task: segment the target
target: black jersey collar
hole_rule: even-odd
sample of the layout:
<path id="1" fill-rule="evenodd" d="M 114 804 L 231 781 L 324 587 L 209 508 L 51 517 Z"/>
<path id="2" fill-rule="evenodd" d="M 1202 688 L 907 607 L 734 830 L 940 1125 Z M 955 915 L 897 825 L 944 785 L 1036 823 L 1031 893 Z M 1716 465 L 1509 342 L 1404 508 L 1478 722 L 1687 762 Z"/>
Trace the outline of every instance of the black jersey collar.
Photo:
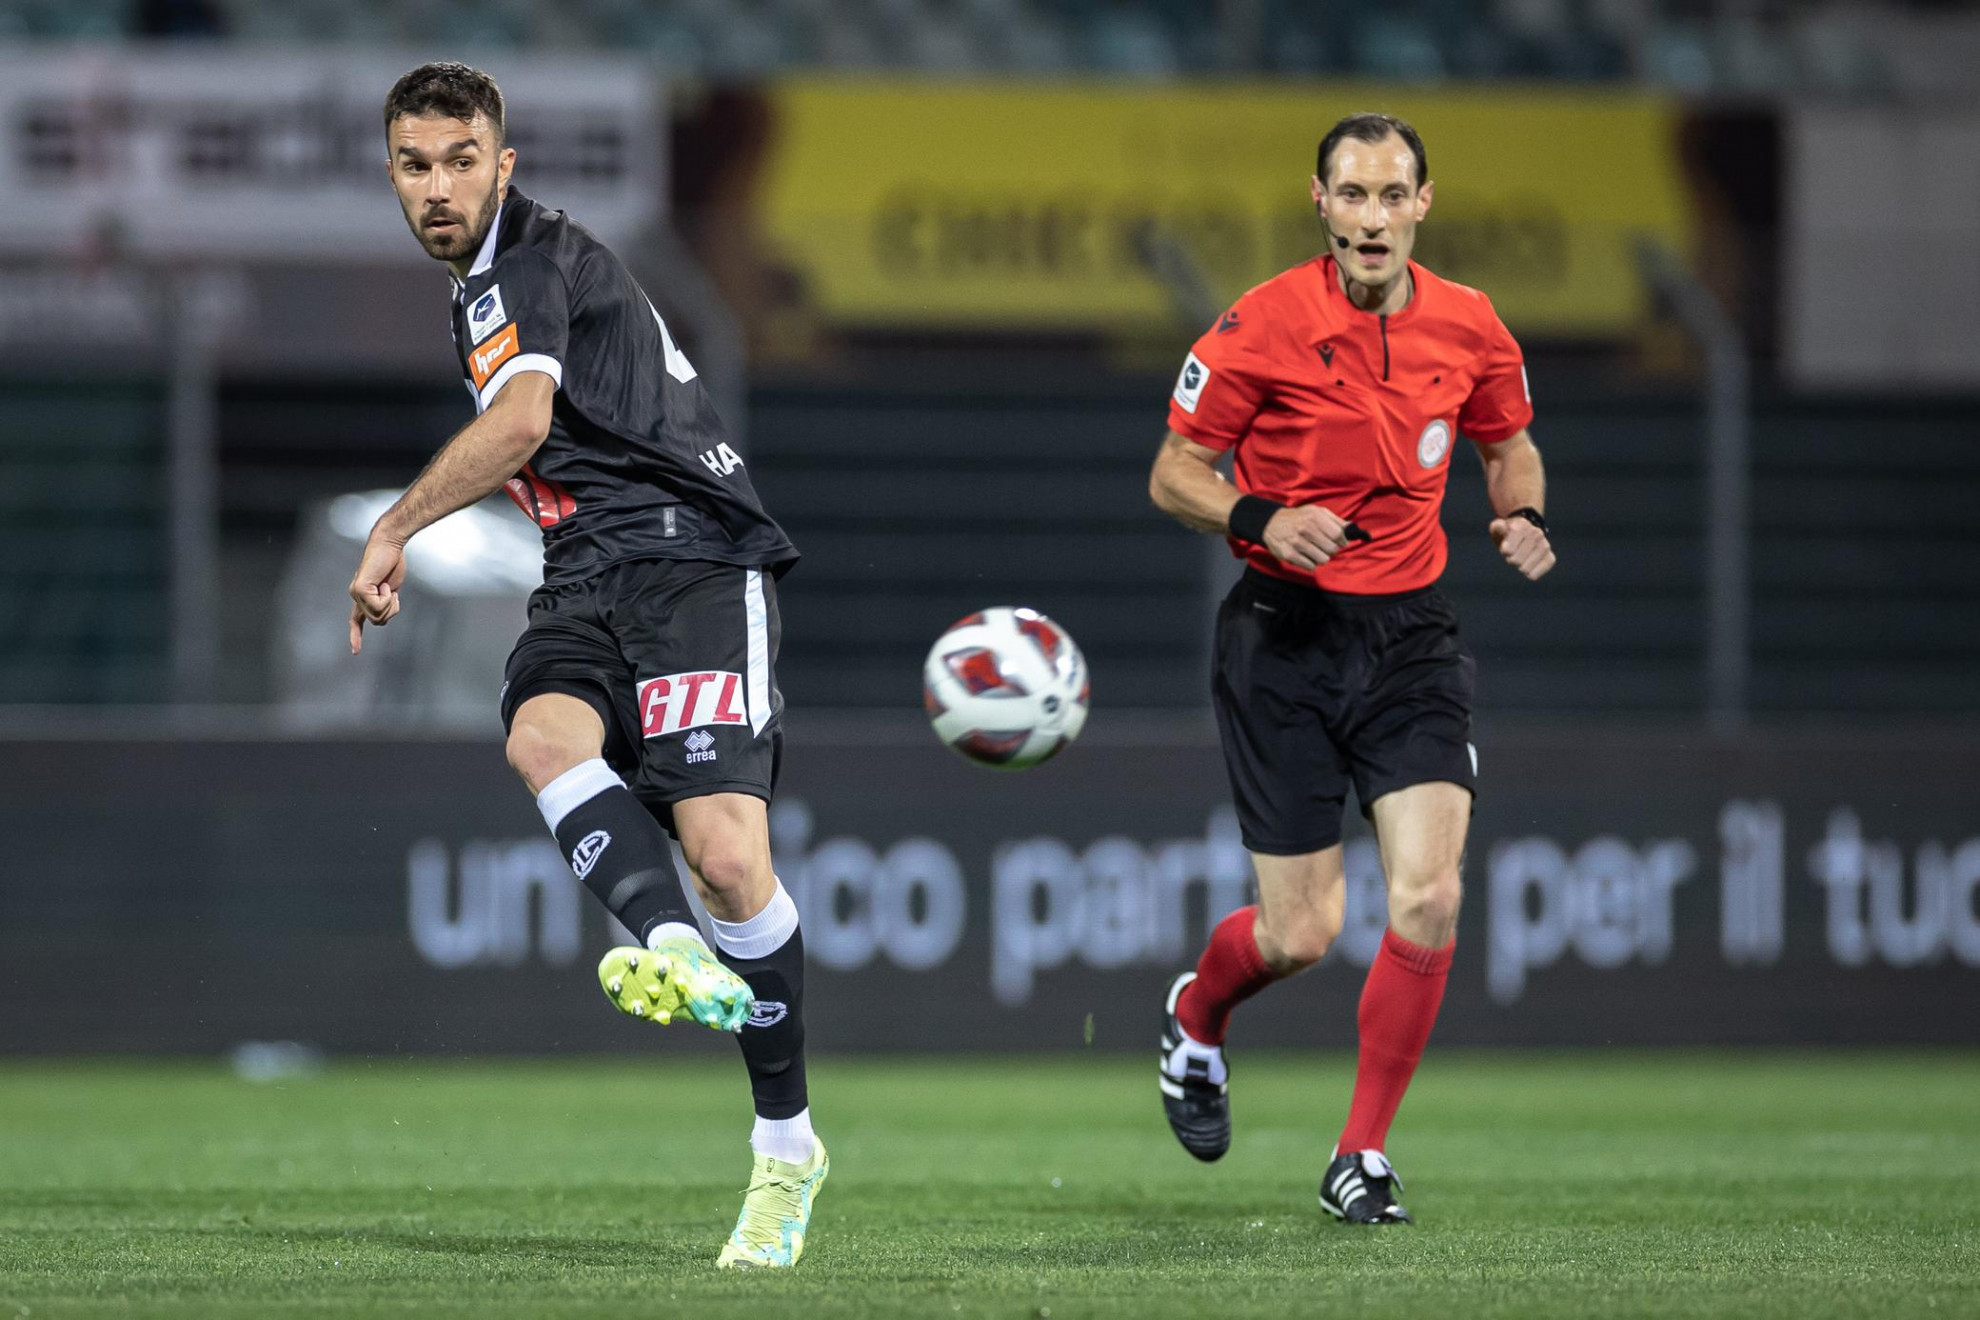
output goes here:
<path id="1" fill-rule="evenodd" d="M 457 293 L 464 290 L 466 282 L 487 272 L 492 266 L 496 257 L 501 229 L 509 204 L 520 197 L 512 184 L 504 197 L 465 280 L 452 275 Z"/>

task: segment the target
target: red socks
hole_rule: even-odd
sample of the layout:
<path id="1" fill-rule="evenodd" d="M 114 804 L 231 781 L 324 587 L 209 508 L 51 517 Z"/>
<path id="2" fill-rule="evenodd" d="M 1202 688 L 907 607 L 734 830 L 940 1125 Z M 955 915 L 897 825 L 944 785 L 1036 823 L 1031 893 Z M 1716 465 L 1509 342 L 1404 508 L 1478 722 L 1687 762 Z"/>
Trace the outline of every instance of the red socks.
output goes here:
<path id="1" fill-rule="evenodd" d="M 1202 1044 L 1222 1045 L 1230 1015 L 1235 1006 L 1278 978 L 1262 959 L 1253 931 L 1258 908 L 1254 905 L 1234 910 L 1216 926 L 1197 965 L 1197 977 L 1181 993 L 1175 1013 L 1185 1033 Z"/>
<path id="2" fill-rule="evenodd" d="M 1385 932 L 1382 944 L 1369 970 L 1358 1012 L 1359 1042 L 1358 1067 L 1348 1121 L 1338 1144 L 1338 1151 L 1382 1150 L 1391 1124 L 1423 1052 L 1441 1003 L 1456 941 L 1435 950 L 1404 939 L 1391 929 Z"/>
<path id="3" fill-rule="evenodd" d="M 1358 1067 L 1349 1117 L 1337 1148 L 1343 1152 L 1383 1149 L 1389 1129 L 1423 1053 L 1441 1004 L 1456 941 L 1434 950 L 1403 938 L 1391 930 L 1386 931 L 1365 983 L 1358 1011 L 1359 1044 Z M 1184 1032 L 1202 1044 L 1222 1045 L 1233 1008 L 1278 978 L 1261 957 L 1254 934 L 1256 906 L 1238 908 L 1217 925 L 1197 965 L 1197 978 L 1182 991 L 1175 1012 Z"/>

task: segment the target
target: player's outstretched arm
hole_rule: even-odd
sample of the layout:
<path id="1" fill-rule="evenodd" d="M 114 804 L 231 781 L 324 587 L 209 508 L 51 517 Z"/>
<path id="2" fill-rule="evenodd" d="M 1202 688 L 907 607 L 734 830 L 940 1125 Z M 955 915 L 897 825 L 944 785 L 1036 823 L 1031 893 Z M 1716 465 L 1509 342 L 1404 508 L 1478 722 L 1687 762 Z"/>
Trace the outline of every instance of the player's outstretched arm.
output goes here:
<path id="1" fill-rule="evenodd" d="M 1157 507 L 1192 529 L 1248 539 L 1263 545 L 1282 562 L 1309 572 L 1325 563 L 1348 543 L 1348 523 L 1323 506 L 1280 507 L 1274 513 L 1266 501 L 1262 529 L 1246 537 L 1246 527 L 1234 526 L 1232 516 L 1241 500 L 1258 500 L 1243 495 L 1214 468 L 1221 453 L 1170 430 L 1157 456 L 1150 477 L 1150 497 Z"/>
<path id="2" fill-rule="evenodd" d="M 1544 576 L 1557 562 L 1544 523 L 1526 515 L 1544 516 L 1545 478 L 1540 454 L 1528 431 L 1524 429 L 1499 442 L 1477 444 L 1486 470 L 1488 497 L 1496 515 L 1487 528 L 1505 560 L 1531 581 Z"/>
<path id="3" fill-rule="evenodd" d="M 523 466 L 548 435 L 556 382 L 544 373 L 525 370 L 503 386 L 485 412 L 449 440 L 410 487 L 374 525 L 348 592 L 354 602 L 350 618 L 351 653 L 361 652 L 363 624 L 382 626 L 400 611 L 399 589 L 405 575 L 403 548 L 416 532 L 496 491 Z"/>

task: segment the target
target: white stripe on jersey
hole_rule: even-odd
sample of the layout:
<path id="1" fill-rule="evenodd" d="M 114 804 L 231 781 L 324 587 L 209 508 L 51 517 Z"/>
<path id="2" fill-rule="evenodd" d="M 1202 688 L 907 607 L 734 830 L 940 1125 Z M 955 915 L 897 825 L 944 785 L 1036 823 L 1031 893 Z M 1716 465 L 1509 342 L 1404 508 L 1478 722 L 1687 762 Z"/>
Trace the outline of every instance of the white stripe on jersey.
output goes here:
<path id="1" fill-rule="evenodd" d="M 562 388 L 562 364 L 549 355 L 532 353 L 518 356 L 505 363 L 475 396 L 478 413 L 486 411 L 500 391 L 513 377 L 524 372 L 534 371 L 549 375 L 558 389 Z"/>
<path id="2" fill-rule="evenodd" d="M 749 569 L 746 574 L 745 599 L 747 629 L 746 704 L 753 735 L 759 735 L 771 715 L 769 642 L 766 599 L 760 569 Z"/>
<path id="3" fill-rule="evenodd" d="M 659 328 L 663 341 L 666 370 L 679 382 L 686 383 L 695 379 L 698 373 L 684 353 L 677 347 L 663 319 L 648 298 L 649 308 Z"/>

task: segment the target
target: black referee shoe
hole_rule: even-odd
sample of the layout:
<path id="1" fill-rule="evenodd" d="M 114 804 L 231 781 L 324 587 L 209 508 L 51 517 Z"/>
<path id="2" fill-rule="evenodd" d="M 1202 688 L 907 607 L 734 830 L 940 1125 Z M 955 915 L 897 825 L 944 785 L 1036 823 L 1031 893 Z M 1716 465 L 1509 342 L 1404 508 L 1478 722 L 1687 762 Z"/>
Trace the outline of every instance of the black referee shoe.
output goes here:
<path id="1" fill-rule="evenodd" d="M 1229 1149 L 1231 1129 L 1226 1081 L 1211 1081 L 1209 1061 L 1183 1050 L 1184 1034 L 1175 1014 L 1181 992 L 1197 976 L 1193 971 L 1178 975 L 1172 982 L 1166 995 L 1159 1070 L 1159 1081 L 1165 1115 L 1177 1139 L 1190 1154 L 1207 1163 L 1219 1159 Z"/>
<path id="2" fill-rule="evenodd" d="M 1403 1185 L 1381 1151 L 1341 1152 L 1330 1164 L 1319 1188 L 1319 1202 L 1323 1209 L 1344 1223 L 1376 1225 L 1414 1222 L 1394 1195 Z"/>

